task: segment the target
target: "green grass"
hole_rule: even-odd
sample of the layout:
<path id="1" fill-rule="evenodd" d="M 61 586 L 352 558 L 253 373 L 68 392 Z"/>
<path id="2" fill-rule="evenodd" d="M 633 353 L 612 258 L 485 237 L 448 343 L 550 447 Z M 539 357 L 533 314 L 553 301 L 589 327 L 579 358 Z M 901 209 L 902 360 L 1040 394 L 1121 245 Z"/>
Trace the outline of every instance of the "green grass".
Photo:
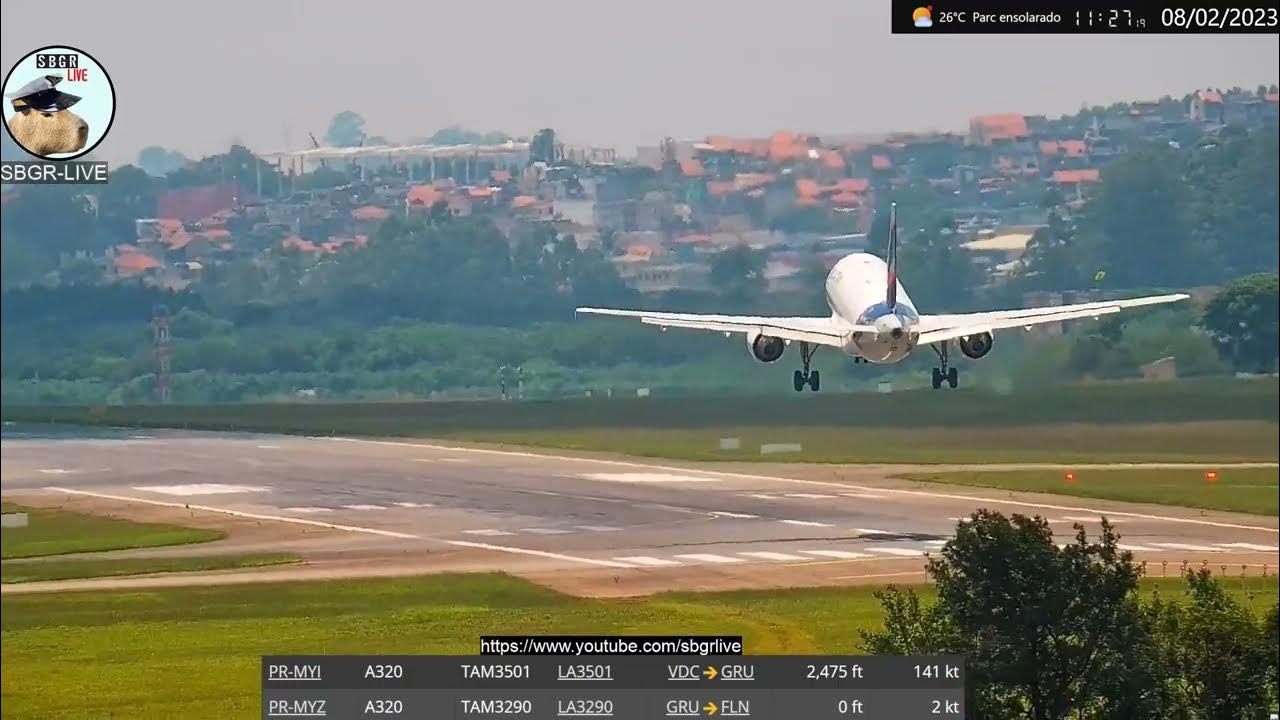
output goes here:
<path id="1" fill-rule="evenodd" d="M 298 403 L 167 406 L 3 406 L 0 410 L 4 420 L 297 433 L 448 438 L 606 451 L 694 460 L 761 460 L 757 447 L 763 442 L 801 442 L 805 451 L 792 456 L 764 458 L 828 462 L 1157 461 L 1275 461 L 1280 454 L 1280 381 L 1267 379 L 1211 379 L 1165 383 L 1116 382 L 1054 387 L 1004 394 L 978 389 L 912 391 L 889 394 L 583 399 L 520 402 L 470 401 L 383 403 Z M 719 437 L 741 436 L 744 450 L 734 453 L 717 451 Z"/>
<path id="2" fill-rule="evenodd" d="M 879 626 L 880 612 L 871 587 L 661 595 L 643 599 L 599 600 L 573 598 L 502 575 L 444 575 L 407 579 L 178 588 L 145 591 L 9 595 L 0 598 L 0 630 L 5 660 L 0 666 L 3 717 L 223 718 L 256 716 L 260 711 L 259 664 L 262 654 L 313 653 L 418 653 L 475 654 L 481 634 L 742 634 L 748 653 L 851 653 L 859 651 L 859 630 Z M 1225 583 L 1259 613 L 1276 601 L 1275 578 L 1236 579 Z M 1163 595 L 1179 595 L 1179 580 L 1148 580 L 1144 588 L 1160 587 Z"/>
<path id="3" fill-rule="evenodd" d="M 221 539 L 225 535 L 218 531 L 152 523 L 140 523 L 127 520 L 52 509 L 27 508 L 5 502 L 3 512 L 26 512 L 29 516 L 29 526 L 24 528 L 5 528 L 0 531 L 2 558 L 8 559 L 195 543 Z"/>
<path id="4" fill-rule="evenodd" d="M 1254 469 L 1219 469 L 1216 483 L 1206 482 L 1203 470 L 1127 469 L 1075 470 L 1075 483 L 1067 483 L 1062 470 L 949 472 L 905 474 L 899 477 L 923 481 L 1126 501 L 1172 505 L 1277 516 L 1280 512 L 1280 472 L 1275 468 Z"/>
<path id="5" fill-rule="evenodd" d="M 43 560 L 18 562 L 12 561 L 0 565 L 0 583 L 16 583 L 159 573 L 208 571 L 252 568 L 299 562 L 298 556 L 283 554 L 247 554 L 241 555 L 150 558 Z"/>

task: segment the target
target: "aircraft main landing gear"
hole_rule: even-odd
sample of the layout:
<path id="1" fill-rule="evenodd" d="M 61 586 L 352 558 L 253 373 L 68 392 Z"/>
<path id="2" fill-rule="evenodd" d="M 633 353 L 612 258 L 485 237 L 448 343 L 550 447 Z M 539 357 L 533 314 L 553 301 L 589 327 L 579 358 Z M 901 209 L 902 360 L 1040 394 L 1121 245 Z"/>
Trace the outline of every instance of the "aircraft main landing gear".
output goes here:
<path id="1" fill-rule="evenodd" d="M 800 346 L 803 370 L 795 370 L 793 377 L 793 386 L 795 391 L 801 392 L 807 384 L 812 391 L 818 391 L 820 387 L 820 371 L 810 369 L 811 360 L 817 350 L 817 346 L 812 346 L 807 342 L 801 341 Z"/>
<path id="2" fill-rule="evenodd" d="M 958 369 L 949 365 L 949 341 L 944 341 L 931 345 L 939 358 L 940 366 L 932 368 L 932 389 L 940 389 L 944 381 L 952 390 L 958 386 Z"/>

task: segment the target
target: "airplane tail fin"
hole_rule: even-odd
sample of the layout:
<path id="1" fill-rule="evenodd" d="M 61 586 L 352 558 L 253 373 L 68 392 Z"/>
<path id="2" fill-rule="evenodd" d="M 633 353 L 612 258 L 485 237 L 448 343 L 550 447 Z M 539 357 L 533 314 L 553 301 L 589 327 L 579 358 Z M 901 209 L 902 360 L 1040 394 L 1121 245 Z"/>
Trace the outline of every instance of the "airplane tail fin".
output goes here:
<path id="1" fill-rule="evenodd" d="M 887 279 L 885 303 L 889 309 L 895 309 L 897 298 L 897 261 L 898 237 L 896 203 L 891 203 L 890 216 L 888 246 L 886 259 L 887 269 Z"/>

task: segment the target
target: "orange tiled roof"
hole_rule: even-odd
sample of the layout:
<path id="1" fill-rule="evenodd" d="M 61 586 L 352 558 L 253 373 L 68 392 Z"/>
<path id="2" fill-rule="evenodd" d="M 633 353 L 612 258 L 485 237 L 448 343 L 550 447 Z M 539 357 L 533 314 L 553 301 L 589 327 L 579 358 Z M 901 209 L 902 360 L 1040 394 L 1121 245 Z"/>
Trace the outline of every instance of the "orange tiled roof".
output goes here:
<path id="1" fill-rule="evenodd" d="M 681 174 L 686 177 L 699 177 L 704 175 L 704 169 L 701 163 L 698 159 L 689 159 L 680 161 Z"/>
<path id="2" fill-rule="evenodd" d="M 511 174 L 509 170 L 501 169 L 496 169 L 490 172 L 490 177 L 492 181 L 499 184 L 509 182 L 511 179 Z"/>
<path id="3" fill-rule="evenodd" d="M 117 254 L 114 259 L 114 266 L 117 273 L 123 275 L 132 275 L 141 273 L 145 271 L 162 267 L 162 263 L 150 256 L 141 253 L 131 252 Z"/>
<path id="4" fill-rule="evenodd" d="M 196 237 L 211 241 L 227 239 L 231 237 L 231 232 L 222 228 L 215 228 L 196 233 Z"/>
<path id="5" fill-rule="evenodd" d="M 1063 155 L 1069 157 L 1080 157 L 1085 155 L 1087 148 L 1086 143 L 1082 140 L 1067 140 L 1051 141 L 1040 141 L 1039 146 L 1041 154 L 1048 155 Z"/>
<path id="6" fill-rule="evenodd" d="M 511 205 L 512 209 L 519 209 L 531 207 L 537 203 L 537 198 L 529 195 L 520 195 L 513 198 Z"/>
<path id="7" fill-rule="evenodd" d="M 711 242 L 711 236 L 708 234 L 690 234 L 676 238 L 673 242 L 677 244 L 689 245 L 692 244 L 701 244 Z"/>
<path id="8" fill-rule="evenodd" d="M 1210 103 L 1219 104 L 1223 102 L 1222 98 L 1219 92 L 1215 90 L 1210 89 L 1197 92 L 1197 94 L 1203 102 Z"/>
<path id="9" fill-rule="evenodd" d="M 1265 101 L 1271 103 L 1280 103 L 1280 93 L 1273 92 L 1265 94 Z"/>
<path id="10" fill-rule="evenodd" d="M 428 207 L 433 206 L 444 198 L 443 193 L 430 185 L 418 185 L 411 188 L 406 197 L 406 205 Z"/>
<path id="11" fill-rule="evenodd" d="M 892 163 L 888 155 L 878 154 L 872 156 L 872 168 L 875 170 L 887 170 L 892 167 Z"/>
<path id="12" fill-rule="evenodd" d="M 357 220 L 363 220 L 367 221 L 374 220 L 384 220 L 390 216 L 390 211 L 385 208 L 373 205 L 367 205 L 352 210 L 352 217 Z"/>
<path id="13" fill-rule="evenodd" d="M 795 183 L 797 197 L 815 197 L 821 194 L 821 187 L 816 181 L 805 178 L 798 178 Z"/>
<path id="14" fill-rule="evenodd" d="M 486 186 L 484 187 L 473 187 L 468 189 L 468 195 L 473 198 L 482 199 L 491 197 L 495 195 L 498 189 Z"/>
<path id="15" fill-rule="evenodd" d="M 831 197 L 832 203 L 837 206 L 857 206 L 862 204 L 863 200 L 863 195 L 852 193 L 839 193 Z"/>
<path id="16" fill-rule="evenodd" d="M 979 116 L 971 118 L 970 123 L 971 129 L 978 131 L 985 140 L 1009 140 L 1029 137 L 1029 132 L 1025 117 L 1017 114 L 1008 114 L 1006 115 L 997 115 Z"/>
<path id="17" fill-rule="evenodd" d="M 713 196 L 722 197 L 732 193 L 735 189 L 735 183 L 731 181 L 708 181 L 706 185 L 708 193 Z"/>
<path id="18" fill-rule="evenodd" d="M 818 206 L 822 204 L 820 200 L 814 197 L 800 196 L 795 199 L 795 204 L 798 206 L 803 206 L 807 207 Z"/>
<path id="19" fill-rule="evenodd" d="M 320 249 L 315 244 L 296 235 L 291 235 L 281 242 L 284 249 L 291 249 L 303 252 L 316 252 Z"/>
<path id="20" fill-rule="evenodd" d="M 824 167 L 835 170 L 844 168 L 846 163 L 843 157 L 837 152 L 827 149 L 823 149 L 819 151 L 819 158 Z"/>
<path id="21" fill-rule="evenodd" d="M 1091 183 L 1100 181 L 1100 173 L 1098 169 L 1080 169 L 1076 170 L 1056 170 L 1053 174 L 1053 181 L 1057 183 L 1064 184 Z"/>

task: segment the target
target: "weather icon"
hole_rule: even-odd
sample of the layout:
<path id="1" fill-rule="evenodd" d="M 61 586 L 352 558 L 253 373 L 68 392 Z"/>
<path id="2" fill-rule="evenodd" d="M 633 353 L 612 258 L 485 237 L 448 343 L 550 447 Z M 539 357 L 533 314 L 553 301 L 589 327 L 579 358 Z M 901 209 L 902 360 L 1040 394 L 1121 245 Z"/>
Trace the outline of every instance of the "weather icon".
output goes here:
<path id="1" fill-rule="evenodd" d="M 933 23 L 931 16 L 931 6 L 919 6 L 913 12 L 913 23 L 916 28 L 925 28 L 932 27 Z"/>

